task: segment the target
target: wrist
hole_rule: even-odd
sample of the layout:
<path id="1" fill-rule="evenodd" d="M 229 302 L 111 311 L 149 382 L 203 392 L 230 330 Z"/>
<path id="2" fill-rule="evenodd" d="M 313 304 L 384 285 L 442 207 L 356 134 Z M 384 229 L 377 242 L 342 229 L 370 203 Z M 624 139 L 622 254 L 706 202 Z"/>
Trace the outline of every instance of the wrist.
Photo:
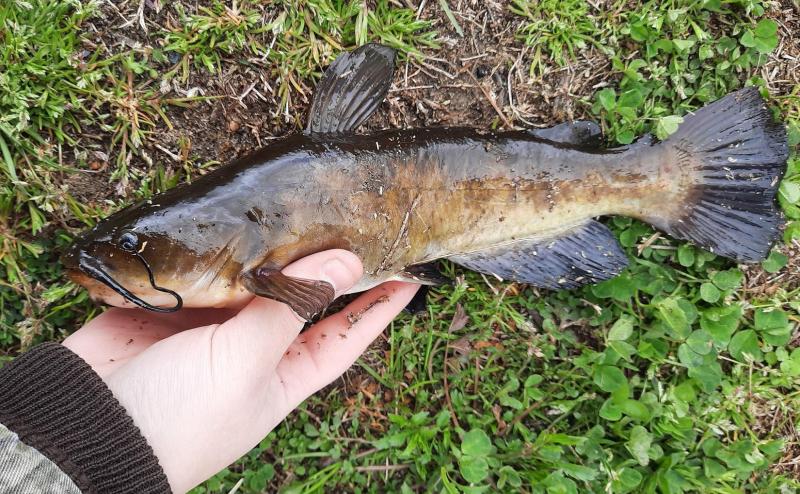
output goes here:
<path id="1" fill-rule="evenodd" d="M 65 347 L 51 342 L 35 347 L 0 369 L 0 422 L 18 435 L 23 442 L 37 449 L 62 469 L 83 492 L 170 492 L 167 480 L 151 449 L 132 420 L 99 376 L 78 356 Z"/>

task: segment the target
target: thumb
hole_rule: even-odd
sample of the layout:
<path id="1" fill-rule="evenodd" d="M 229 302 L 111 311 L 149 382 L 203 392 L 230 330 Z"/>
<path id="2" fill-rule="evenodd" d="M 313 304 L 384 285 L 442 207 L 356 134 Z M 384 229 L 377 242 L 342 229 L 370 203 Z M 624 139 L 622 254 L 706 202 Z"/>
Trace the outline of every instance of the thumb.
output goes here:
<path id="1" fill-rule="evenodd" d="M 271 299 L 256 297 L 235 316 L 218 327 L 215 332 L 213 342 L 213 358 L 221 354 L 243 363 L 258 361 L 260 368 L 274 368 L 285 350 L 298 334 L 304 323 L 288 305 Z M 283 274 L 294 277 L 328 282 L 333 286 L 337 296 L 343 294 L 355 284 L 363 273 L 362 265 L 357 256 L 345 250 L 337 249 L 316 253 L 294 262 L 282 270 Z"/>
<path id="2" fill-rule="evenodd" d="M 418 284 L 399 282 L 387 282 L 361 295 L 338 313 L 330 316 L 314 325 L 295 341 L 278 365 L 276 371 L 287 399 L 285 413 L 287 413 L 310 395 L 332 382 L 350 367 L 372 342 L 410 301 L 419 288 Z"/>

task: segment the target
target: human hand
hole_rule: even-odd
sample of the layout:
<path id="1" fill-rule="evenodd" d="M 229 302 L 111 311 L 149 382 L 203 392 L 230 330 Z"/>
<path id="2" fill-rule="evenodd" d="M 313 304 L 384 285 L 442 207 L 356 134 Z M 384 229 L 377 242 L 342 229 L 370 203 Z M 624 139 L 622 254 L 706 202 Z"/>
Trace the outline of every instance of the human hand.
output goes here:
<path id="1" fill-rule="evenodd" d="M 227 309 L 186 309 L 167 315 L 136 309 L 111 308 L 66 339 L 63 343 L 92 366 L 122 404 L 153 449 L 175 493 L 184 492 L 208 478 L 246 453 L 306 398 L 341 375 L 414 296 L 419 285 L 391 281 L 364 293 L 340 312 L 324 318 L 298 337 L 304 323 L 286 304 L 257 297 L 239 311 Z M 282 270 L 290 276 L 329 281 L 339 295 L 347 291 L 362 275 L 362 265 L 356 256 L 346 251 L 332 250 L 305 257 Z"/>

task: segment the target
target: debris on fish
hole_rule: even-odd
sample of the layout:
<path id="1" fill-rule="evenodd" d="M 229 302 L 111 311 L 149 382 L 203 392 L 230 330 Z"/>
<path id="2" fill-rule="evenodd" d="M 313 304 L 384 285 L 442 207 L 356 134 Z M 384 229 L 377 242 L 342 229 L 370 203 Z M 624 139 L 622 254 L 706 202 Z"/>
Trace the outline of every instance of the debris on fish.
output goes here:
<path id="1" fill-rule="evenodd" d="M 380 106 L 390 87 L 394 66 L 394 51 L 371 43 L 335 59 L 317 88 L 306 131 L 287 137 L 185 185 L 112 215 L 80 238 L 63 259 L 73 279 L 87 287 L 93 299 L 120 306 L 134 304 L 164 313 L 184 307 L 235 306 L 254 294 L 284 302 L 306 319 L 326 308 L 335 294 L 329 283 L 285 276 L 280 269 L 303 256 L 331 248 L 347 249 L 360 256 L 366 272 L 353 291 L 361 291 L 388 280 L 405 280 L 428 285 L 443 282 L 431 261 L 446 259 L 481 273 L 551 289 L 566 289 L 610 279 L 624 270 L 629 260 L 608 228 L 594 218 L 611 214 L 638 218 L 671 235 L 742 263 L 763 260 L 779 235 L 781 216 L 775 204 L 776 187 L 787 166 L 788 148 L 785 127 L 775 122 L 755 87 L 739 90 L 689 115 L 672 136 L 661 142 L 647 135 L 628 146 L 603 150 L 599 127 L 591 122 L 571 122 L 540 130 L 493 132 L 464 128 L 435 128 L 381 131 L 365 135 L 354 132 Z"/>

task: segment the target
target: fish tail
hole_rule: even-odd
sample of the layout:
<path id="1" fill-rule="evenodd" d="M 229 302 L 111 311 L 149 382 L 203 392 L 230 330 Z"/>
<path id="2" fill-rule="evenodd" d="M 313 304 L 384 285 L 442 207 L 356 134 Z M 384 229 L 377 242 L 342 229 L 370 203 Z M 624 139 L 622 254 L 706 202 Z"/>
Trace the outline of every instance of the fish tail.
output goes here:
<path id="1" fill-rule="evenodd" d="M 776 123 L 757 89 L 751 87 L 733 93 L 685 117 L 678 130 L 661 144 L 671 153 L 680 168 L 688 174 L 690 184 L 686 204 L 681 207 L 677 216 L 670 218 L 664 228 L 672 236 L 692 242 L 717 254 L 744 262 L 754 262 L 765 258 L 780 234 L 782 216 L 775 204 L 775 196 L 788 159 L 788 147 L 786 129 L 782 124 Z"/>

